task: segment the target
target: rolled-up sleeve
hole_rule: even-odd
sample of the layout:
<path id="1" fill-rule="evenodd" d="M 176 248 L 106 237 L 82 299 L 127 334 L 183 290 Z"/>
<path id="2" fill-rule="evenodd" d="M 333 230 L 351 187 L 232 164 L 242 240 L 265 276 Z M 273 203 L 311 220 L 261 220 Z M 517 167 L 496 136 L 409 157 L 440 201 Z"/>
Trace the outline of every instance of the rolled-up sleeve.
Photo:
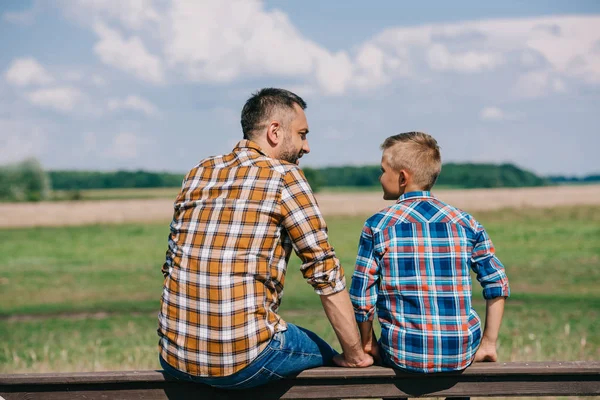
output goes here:
<path id="1" fill-rule="evenodd" d="M 476 230 L 475 243 L 472 251 L 471 260 L 471 265 L 473 270 L 476 274 L 478 280 L 483 288 L 483 295 L 485 299 L 491 299 L 499 297 L 508 297 L 510 294 L 509 282 L 503 265 L 496 256 L 494 246 L 491 240 L 481 225 L 477 224 Z"/>
<path id="2" fill-rule="evenodd" d="M 363 228 L 360 239 L 356 262 L 350 290 L 350 296 L 354 310 L 357 322 L 371 321 L 374 317 L 375 306 L 377 301 L 377 284 L 379 277 L 379 268 L 378 263 L 373 254 L 373 242 L 372 231 L 367 221 Z"/>
<path id="3" fill-rule="evenodd" d="M 294 250 L 302 262 L 301 270 L 304 277 L 319 295 L 327 295 L 336 293 L 345 289 L 345 283 L 344 272 L 334 251 L 328 240 L 327 227 L 319 209 L 309 184 L 300 169 L 294 168 L 285 174 L 281 200 L 282 223 L 292 242 Z"/>

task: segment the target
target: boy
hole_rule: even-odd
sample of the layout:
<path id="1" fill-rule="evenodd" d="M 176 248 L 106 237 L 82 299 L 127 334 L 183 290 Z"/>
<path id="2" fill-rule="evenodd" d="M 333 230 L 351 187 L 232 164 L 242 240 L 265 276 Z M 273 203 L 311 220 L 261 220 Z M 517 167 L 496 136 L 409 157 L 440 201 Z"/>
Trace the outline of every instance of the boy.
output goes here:
<path id="1" fill-rule="evenodd" d="M 382 145 L 381 180 L 385 200 L 398 200 L 395 204 L 377 213 L 366 221 L 361 237 L 350 293 L 361 335 L 363 349 L 388 366 L 414 372 L 428 373 L 463 370 L 474 361 L 497 361 L 496 343 L 503 313 L 505 298 L 509 296 L 509 286 L 503 265 L 494 255 L 494 247 L 482 226 L 470 215 L 438 200 L 429 192 L 441 170 L 441 156 L 436 140 L 427 133 L 411 132 L 388 137 Z M 482 287 L 486 305 L 485 327 L 482 335 L 479 315 L 471 308 L 471 285 L 470 268 L 474 271 Z M 382 328 L 380 342 L 376 341 L 372 325 L 375 308 Z"/>

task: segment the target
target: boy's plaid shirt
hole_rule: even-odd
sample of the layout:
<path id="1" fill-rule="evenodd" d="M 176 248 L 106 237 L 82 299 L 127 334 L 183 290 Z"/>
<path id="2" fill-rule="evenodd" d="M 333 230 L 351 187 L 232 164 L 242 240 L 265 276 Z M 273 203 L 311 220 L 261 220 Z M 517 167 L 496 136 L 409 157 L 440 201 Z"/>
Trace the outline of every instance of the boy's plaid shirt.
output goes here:
<path id="1" fill-rule="evenodd" d="M 357 321 L 373 320 L 375 308 L 382 328 L 380 345 L 398 367 L 417 372 L 438 372 L 464 369 L 471 363 L 481 340 L 480 318 L 470 305 L 472 296 L 470 269 L 474 271 L 483 289 L 484 298 L 489 299 L 509 295 L 509 286 L 504 267 L 494 254 L 494 247 L 484 229 L 472 216 L 438 200 L 428 192 L 412 192 L 402 195 L 396 204 L 381 211 L 367 220 L 363 228 L 350 293 Z"/>
<path id="2" fill-rule="evenodd" d="M 344 274 L 332 247 L 328 243 L 327 229 L 309 185 L 301 171 L 296 165 L 267 157 L 256 143 L 243 139 L 230 154 L 205 159 L 188 173 L 176 201 L 166 257 L 162 270 L 165 277 L 159 319 L 160 352 L 164 360 L 181 371 L 198 376 L 228 376 L 248 365 L 266 346 L 275 332 L 287 330 L 287 326 L 277 313 L 283 292 L 287 263 L 293 249 L 302 261 L 301 272 L 318 294 L 332 294 L 345 289 Z"/>

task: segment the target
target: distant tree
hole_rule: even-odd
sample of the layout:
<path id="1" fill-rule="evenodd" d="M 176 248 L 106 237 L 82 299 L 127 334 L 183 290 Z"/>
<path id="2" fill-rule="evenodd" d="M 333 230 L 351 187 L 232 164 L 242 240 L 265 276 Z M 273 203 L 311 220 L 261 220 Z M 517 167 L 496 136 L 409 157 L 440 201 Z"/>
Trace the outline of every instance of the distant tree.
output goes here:
<path id="1" fill-rule="evenodd" d="M 118 188 L 145 188 L 168 187 L 179 187 L 183 179 L 183 174 L 160 172 L 150 172 L 141 170 L 133 171 L 121 171 L 111 172 L 87 171 L 50 171 L 49 174 L 52 180 L 54 189 L 59 190 L 111 189 Z"/>
<path id="2" fill-rule="evenodd" d="M 40 163 L 33 157 L 22 162 L 0 167 L 0 200 L 5 201 L 38 201 L 46 199 L 49 197 L 51 190 L 50 180 L 47 174 L 43 169 Z"/>
<path id="3" fill-rule="evenodd" d="M 303 172 L 312 189 L 312 191 L 316 193 L 321 190 L 324 182 L 322 174 L 318 170 L 311 168 L 302 168 Z"/>

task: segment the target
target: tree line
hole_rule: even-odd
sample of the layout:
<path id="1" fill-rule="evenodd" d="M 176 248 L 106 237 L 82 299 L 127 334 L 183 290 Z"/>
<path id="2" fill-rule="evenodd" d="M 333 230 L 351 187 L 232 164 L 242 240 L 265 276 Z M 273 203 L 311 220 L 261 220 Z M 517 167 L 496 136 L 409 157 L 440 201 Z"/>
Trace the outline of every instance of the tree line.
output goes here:
<path id="1" fill-rule="evenodd" d="M 30 159 L 20 163 L 0 167 L 0 201 L 31 201 L 48 199 L 52 190 L 71 191 L 75 192 L 90 189 L 144 188 L 180 187 L 185 174 L 166 172 L 154 172 L 141 170 L 133 171 L 115 171 L 111 172 L 60 170 L 44 171 L 38 160 Z M 442 171 L 436 183 L 437 187 L 480 188 L 540 186 L 555 184 L 563 184 L 600 182 L 600 175 L 596 174 L 580 178 L 558 176 L 542 177 L 512 164 L 447 163 L 443 165 Z M 354 187 L 359 188 L 378 187 L 381 171 L 379 165 L 345 166 L 338 167 L 302 168 L 314 191 L 329 187 Z"/>

